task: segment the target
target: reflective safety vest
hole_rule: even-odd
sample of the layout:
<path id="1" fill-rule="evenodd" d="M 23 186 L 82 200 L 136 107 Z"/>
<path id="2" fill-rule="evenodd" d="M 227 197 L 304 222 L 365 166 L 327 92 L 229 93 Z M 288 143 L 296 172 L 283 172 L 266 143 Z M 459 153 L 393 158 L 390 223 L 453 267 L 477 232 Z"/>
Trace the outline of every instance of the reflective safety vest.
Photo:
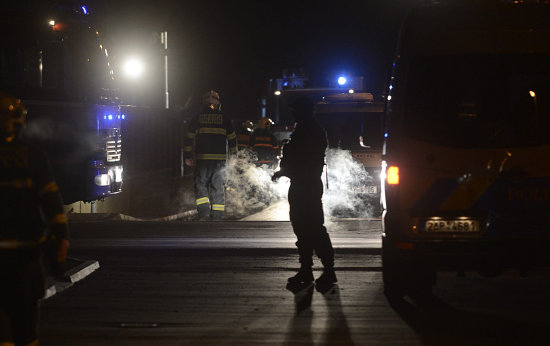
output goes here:
<path id="1" fill-rule="evenodd" d="M 274 163 L 277 155 L 278 145 L 276 137 L 266 129 L 256 129 L 252 135 L 250 141 L 250 146 L 256 153 L 258 157 L 257 164 L 264 164 L 262 163 L 270 164 Z"/>
<path id="2" fill-rule="evenodd" d="M 250 145 L 251 133 L 248 131 L 244 130 L 241 132 L 237 133 L 237 144 L 239 149 L 243 148 L 248 148 Z"/>
<path id="3" fill-rule="evenodd" d="M 196 160 L 227 160 L 227 147 L 229 147 L 229 153 L 237 153 L 237 146 L 236 135 L 232 125 L 231 119 L 220 111 L 207 108 L 192 118 L 187 129 L 184 150 L 184 158 L 192 158 L 194 150 Z"/>

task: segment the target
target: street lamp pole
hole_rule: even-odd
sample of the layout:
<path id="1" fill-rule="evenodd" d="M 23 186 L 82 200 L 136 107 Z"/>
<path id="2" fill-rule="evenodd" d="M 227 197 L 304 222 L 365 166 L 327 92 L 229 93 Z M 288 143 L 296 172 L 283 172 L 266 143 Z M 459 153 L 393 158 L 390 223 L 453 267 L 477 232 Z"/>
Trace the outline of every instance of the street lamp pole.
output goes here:
<path id="1" fill-rule="evenodd" d="M 164 79 L 165 101 L 165 108 L 169 110 L 169 101 L 168 80 L 168 50 L 167 35 L 167 31 L 165 31 L 161 33 L 161 42 L 164 46 Z"/>

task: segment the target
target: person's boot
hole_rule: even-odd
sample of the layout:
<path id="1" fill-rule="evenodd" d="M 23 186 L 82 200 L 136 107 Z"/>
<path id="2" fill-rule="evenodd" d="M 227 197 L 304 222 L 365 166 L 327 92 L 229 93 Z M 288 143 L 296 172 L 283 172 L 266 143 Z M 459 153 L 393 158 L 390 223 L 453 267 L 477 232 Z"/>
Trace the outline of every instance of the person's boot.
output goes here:
<path id="1" fill-rule="evenodd" d="M 200 221 L 209 221 L 210 219 L 210 206 L 207 204 L 201 204 L 203 205 L 199 205 L 197 208 L 198 213 L 197 218 Z"/>
<path id="2" fill-rule="evenodd" d="M 325 267 L 320 277 L 315 280 L 315 284 L 318 286 L 328 286 L 333 284 L 337 282 L 337 278 L 335 272 L 334 267 Z"/>
<path id="3" fill-rule="evenodd" d="M 289 278 L 288 279 L 288 285 L 304 283 L 309 283 L 313 282 L 314 279 L 312 270 L 311 266 L 302 266 L 297 273 L 297 274 Z"/>
<path id="4" fill-rule="evenodd" d="M 208 213 L 199 213 L 197 217 L 198 221 L 210 221 L 210 214 Z"/>
<path id="5" fill-rule="evenodd" d="M 219 211 L 215 210 L 211 212 L 210 216 L 212 221 L 222 221 L 223 219 L 224 213 L 223 211 Z"/>

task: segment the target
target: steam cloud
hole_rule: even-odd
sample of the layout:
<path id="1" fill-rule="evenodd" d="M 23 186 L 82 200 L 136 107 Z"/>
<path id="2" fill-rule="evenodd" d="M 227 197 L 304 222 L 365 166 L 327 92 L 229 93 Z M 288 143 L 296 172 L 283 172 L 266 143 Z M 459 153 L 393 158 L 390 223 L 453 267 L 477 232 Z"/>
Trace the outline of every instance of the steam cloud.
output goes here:
<path id="1" fill-rule="evenodd" d="M 288 179 L 281 179 L 277 182 L 270 181 L 274 171 L 266 165 L 260 166 L 254 165 L 255 154 L 249 150 L 241 150 L 233 164 L 228 166 L 228 190 L 226 194 L 226 201 L 228 209 L 228 213 L 231 218 L 240 218 L 262 210 L 270 205 L 286 198 L 289 185 Z"/>
<path id="2" fill-rule="evenodd" d="M 365 186 L 375 184 L 373 177 L 369 175 L 361 163 L 355 161 L 349 151 L 338 149 L 328 149 L 326 156 L 327 165 L 322 177 L 325 188 L 323 199 L 324 212 L 326 217 L 372 217 L 376 201 L 365 199 L 365 195 L 361 193 Z M 274 171 L 266 166 L 258 167 L 253 162 L 253 153 L 248 151 L 240 151 L 239 156 L 233 164 L 228 166 L 228 190 L 226 194 L 227 212 L 229 218 L 241 218 L 260 211 L 273 204 L 287 199 L 289 180 L 283 177 L 277 182 L 270 181 Z M 327 175 L 328 177 L 328 190 L 327 187 Z"/>
<path id="3" fill-rule="evenodd" d="M 327 166 L 322 178 L 325 183 L 325 190 L 323 200 L 324 210 L 326 217 L 369 217 L 373 215 L 375 207 L 374 203 L 377 203 L 376 198 L 367 198 L 363 192 L 366 186 L 376 184 L 374 178 L 367 173 L 362 164 L 353 159 L 350 151 L 339 149 L 329 148 L 326 153 L 326 158 Z M 326 186 L 327 171 L 328 173 L 328 190 Z"/>
<path id="4" fill-rule="evenodd" d="M 28 121 L 22 132 L 22 138 L 28 141 L 33 142 L 50 152 L 50 156 L 54 157 L 58 152 L 62 152 L 65 159 L 69 151 L 72 160 L 90 159 L 97 149 L 97 137 L 94 130 L 92 132 L 80 129 L 76 126 L 67 122 L 58 121 L 49 119 L 39 118 Z"/>

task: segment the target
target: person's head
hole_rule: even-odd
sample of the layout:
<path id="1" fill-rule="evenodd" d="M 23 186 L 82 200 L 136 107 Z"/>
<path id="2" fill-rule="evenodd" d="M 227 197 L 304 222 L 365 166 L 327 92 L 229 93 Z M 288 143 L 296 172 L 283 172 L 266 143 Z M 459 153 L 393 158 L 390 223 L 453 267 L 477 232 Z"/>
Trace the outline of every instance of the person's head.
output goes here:
<path id="1" fill-rule="evenodd" d="M 264 118 L 260 118 L 257 124 L 257 127 L 260 129 L 265 129 L 269 130 L 270 128 L 274 123 L 271 119 L 267 117 L 262 117 Z"/>
<path id="2" fill-rule="evenodd" d="M 208 90 L 203 96 L 202 101 L 203 105 L 209 108 L 219 110 L 221 109 L 220 97 L 218 93 L 217 92 L 213 90 Z"/>
<path id="3" fill-rule="evenodd" d="M 298 97 L 293 103 L 289 105 L 292 110 L 292 115 L 295 121 L 299 123 L 300 122 L 311 119 L 313 118 L 314 110 L 314 105 L 310 98 L 306 97 Z"/>
<path id="4" fill-rule="evenodd" d="M 19 99 L 0 93 L 0 130 L 1 140 L 5 142 L 10 142 L 14 140 L 17 135 L 24 127 L 26 118 L 27 110 L 26 108 Z"/>
<path id="5" fill-rule="evenodd" d="M 252 121 L 248 120 L 247 120 L 242 123 L 242 128 L 243 128 L 248 132 L 253 132 L 254 130 L 254 123 Z"/>

